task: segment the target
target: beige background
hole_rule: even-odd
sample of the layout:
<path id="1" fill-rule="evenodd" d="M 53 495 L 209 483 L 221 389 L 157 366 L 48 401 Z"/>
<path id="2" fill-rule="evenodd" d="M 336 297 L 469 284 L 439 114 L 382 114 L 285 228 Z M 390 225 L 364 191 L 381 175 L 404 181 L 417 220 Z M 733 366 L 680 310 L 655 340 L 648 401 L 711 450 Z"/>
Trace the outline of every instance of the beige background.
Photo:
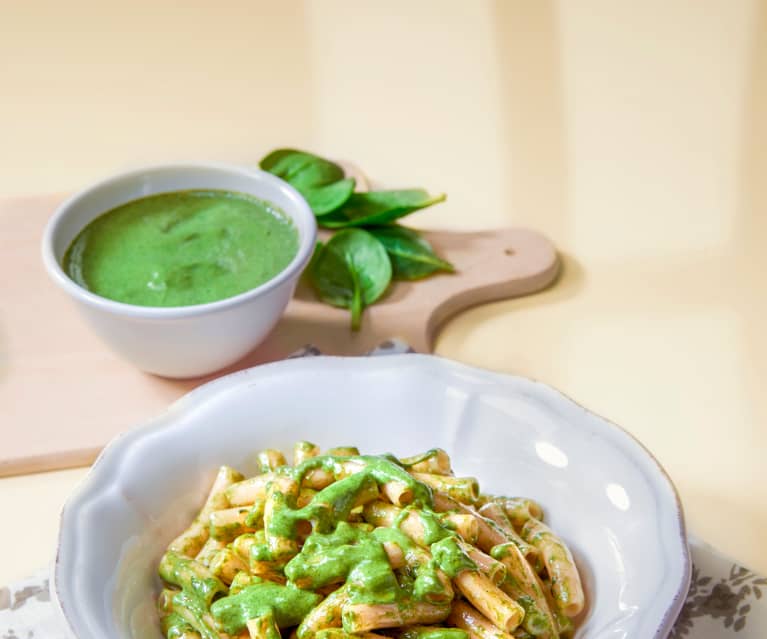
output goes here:
<path id="1" fill-rule="evenodd" d="M 464 314 L 445 328 L 437 352 L 470 363 L 542 379 L 632 431 L 658 456 L 680 488 L 692 530 L 738 559 L 767 574 L 762 532 L 767 528 L 767 395 L 760 390 L 767 373 L 765 270 L 767 258 L 767 3 L 756 0 L 598 0 L 396 1 L 178 2 L 139 0 L 130 3 L 10 0 L 0 3 L 0 197 L 74 189 L 115 170 L 150 161 L 199 158 L 251 163 L 273 146 L 296 145 L 357 162 L 371 176 L 392 185 L 422 185 L 449 192 L 449 202 L 419 216 L 423 226 L 474 229 L 515 223 L 546 232 L 565 253 L 565 276 L 556 288 L 528 299 L 492 304 Z M 0 584 L 42 566 L 53 550 L 58 506 L 84 470 L 0 480 Z M 2 308 L 15 300 L 0 297 L 0 358 L 4 357 Z M 24 427 L 2 420 L 2 429 Z"/>

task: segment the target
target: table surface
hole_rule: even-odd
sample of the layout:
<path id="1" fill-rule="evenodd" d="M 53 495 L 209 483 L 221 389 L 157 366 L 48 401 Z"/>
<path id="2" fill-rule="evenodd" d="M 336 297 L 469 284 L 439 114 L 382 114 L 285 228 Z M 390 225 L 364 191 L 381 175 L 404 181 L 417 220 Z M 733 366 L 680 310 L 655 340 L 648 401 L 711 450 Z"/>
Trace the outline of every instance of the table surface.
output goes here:
<path id="1" fill-rule="evenodd" d="M 540 229 L 561 248 L 565 269 L 559 285 L 537 296 L 478 307 L 451 321 L 438 340 L 437 353 L 472 364 L 541 379 L 630 430 L 660 459 L 678 486 L 692 531 L 743 563 L 767 574 L 767 556 L 761 533 L 767 526 L 767 489 L 763 461 L 767 447 L 767 395 L 760 387 L 767 374 L 767 298 L 762 274 L 767 270 L 767 119 L 767 3 L 758 0 L 693 2 L 654 0 L 643 2 L 523 0 L 356 3 L 351 1 L 162 3 L 140 0 L 119 6 L 80 0 L 5 4 L 0 10 L 0 198 L 72 190 L 117 170 L 146 163 L 192 158 L 251 163 L 272 147 L 292 145 L 355 161 L 373 178 L 392 185 L 421 185 L 450 194 L 448 202 L 418 216 L 421 226 L 472 229 L 514 224 Z M 59 506 L 85 469 L 0 480 L 0 509 L 6 521 L 35 522 L 35 526 L 0 526 L 0 584 L 40 568 L 53 552 Z M 3 336 L 3 301 L 0 305 L 0 383 L 15 370 Z"/>

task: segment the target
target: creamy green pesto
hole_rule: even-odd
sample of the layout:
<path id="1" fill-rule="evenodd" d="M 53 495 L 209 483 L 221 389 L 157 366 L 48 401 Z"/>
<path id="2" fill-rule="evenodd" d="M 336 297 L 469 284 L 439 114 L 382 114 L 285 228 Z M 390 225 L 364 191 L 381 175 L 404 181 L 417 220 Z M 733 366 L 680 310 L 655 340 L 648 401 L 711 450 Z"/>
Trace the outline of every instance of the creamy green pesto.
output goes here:
<path id="1" fill-rule="evenodd" d="M 363 467 L 360 471 L 334 482 L 316 494 L 306 506 L 298 508 L 287 500 L 274 510 L 268 533 L 291 539 L 296 538 L 298 522 L 311 520 L 315 531 L 306 539 L 300 552 L 284 566 L 284 572 L 290 583 L 312 590 L 339 583 L 347 583 L 351 601 L 358 603 L 396 603 L 404 605 L 409 601 L 425 601 L 445 590 L 437 575 L 437 568 L 452 577 L 464 570 L 477 570 L 476 565 L 463 552 L 455 541 L 455 533 L 432 509 L 432 493 L 428 486 L 413 478 L 392 455 L 324 456 L 311 458 L 295 467 L 281 467 L 277 472 L 290 476 L 299 484 L 311 470 L 320 469 L 339 475 L 343 463 L 358 463 Z M 413 491 L 416 510 L 423 526 L 425 543 L 431 547 L 434 558 L 411 572 L 409 583 L 398 583 L 383 547 L 384 542 L 396 543 L 406 556 L 414 547 L 414 542 L 398 528 L 402 517 L 391 528 L 383 527 L 373 529 L 368 525 L 347 523 L 357 496 L 372 484 L 382 485 L 390 481 L 400 481 Z M 250 550 L 252 561 L 275 561 L 267 544 L 254 544 Z M 413 511 L 411 506 L 403 510 L 403 516 Z"/>
<path id="2" fill-rule="evenodd" d="M 325 455 L 308 459 L 294 467 L 282 466 L 273 471 L 275 475 L 289 478 L 299 485 L 312 470 L 323 469 L 337 480 L 316 493 L 304 507 L 298 509 L 295 496 L 276 492 L 268 530 L 253 534 L 253 543 L 250 547 L 250 562 L 266 562 L 283 571 L 288 583 L 282 585 L 241 573 L 233 581 L 229 590 L 200 563 L 168 551 L 160 562 L 160 575 L 166 582 L 183 589 L 173 597 L 173 611 L 179 615 L 164 622 L 175 636 L 189 624 L 205 639 L 215 639 L 214 623 L 231 636 L 244 631 L 248 620 L 267 615 L 279 629 L 297 626 L 320 601 L 325 589 L 343 586 L 351 604 L 395 604 L 401 611 L 412 607 L 419 602 L 429 602 L 448 611 L 445 577 L 452 578 L 466 570 L 475 571 L 479 568 L 464 552 L 457 541 L 456 533 L 441 514 L 433 511 L 433 496 L 430 488 L 410 475 L 399 461 L 391 455 Z M 359 520 L 355 510 L 359 497 L 377 493 L 378 487 L 392 481 L 403 482 L 412 492 L 415 500 L 390 527 L 377 527 Z M 273 556 L 264 533 L 295 540 L 299 537 L 299 522 L 312 522 L 312 530 L 297 553 L 287 558 Z M 469 639 L 466 632 L 456 628 L 413 627 L 405 639 Z M 423 543 L 430 549 L 430 556 L 398 527 L 410 512 L 420 517 L 424 534 Z M 394 573 L 385 544 L 398 545 L 406 565 Z M 359 466 L 358 471 L 346 476 L 348 463 Z M 341 623 L 347 628 L 349 620 L 345 616 Z"/>
<path id="3" fill-rule="evenodd" d="M 301 509 L 292 508 L 292 504 L 286 503 L 276 510 L 269 526 L 269 532 L 284 538 L 295 538 L 298 521 L 315 520 L 315 528 L 320 532 L 326 532 L 348 517 L 355 498 L 369 483 L 382 484 L 391 481 L 399 481 L 406 485 L 413 491 L 415 504 L 432 506 L 432 493 L 429 487 L 415 479 L 389 455 L 371 456 L 364 455 L 347 457 L 326 455 L 308 459 L 295 467 L 281 467 L 277 472 L 289 475 L 300 484 L 306 474 L 315 469 L 321 469 L 337 475 L 341 472 L 341 464 L 351 461 L 365 465 L 363 470 L 333 483 L 318 493 L 307 506 Z M 253 559 L 264 560 L 272 559 L 266 548 Z"/>
<path id="4" fill-rule="evenodd" d="M 174 307 L 208 303 L 237 295 L 265 283 L 283 270 L 298 252 L 298 234 L 290 219 L 272 204 L 247 194 L 220 190 L 189 190 L 158 194 L 134 200 L 104 213 L 88 224 L 74 240 L 65 254 L 63 268 L 76 283 L 96 294 L 117 301 L 141 306 Z"/>
<path id="5" fill-rule="evenodd" d="M 248 620 L 267 614 L 273 615 L 275 623 L 281 628 L 298 625 L 302 620 L 322 599 L 320 595 L 288 585 L 284 586 L 268 582 L 264 582 L 246 587 L 237 594 L 219 599 L 211 607 L 211 612 L 226 633 L 235 634 L 244 629 Z"/>

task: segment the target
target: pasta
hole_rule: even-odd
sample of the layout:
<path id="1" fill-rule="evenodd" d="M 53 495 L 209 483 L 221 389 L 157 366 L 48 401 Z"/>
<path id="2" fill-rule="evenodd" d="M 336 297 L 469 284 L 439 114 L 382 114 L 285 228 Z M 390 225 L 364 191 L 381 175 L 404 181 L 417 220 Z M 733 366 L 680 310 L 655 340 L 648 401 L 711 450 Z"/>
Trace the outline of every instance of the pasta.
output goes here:
<path id="1" fill-rule="evenodd" d="M 345 446 L 322 451 L 311 442 L 296 443 L 291 466 L 279 450 L 267 449 L 255 456 L 259 474 L 247 479 L 230 467 L 222 467 L 199 514 L 169 546 L 157 569 L 164 583 L 157 606 L 162 632 L 170 639 L 456 639 L 572 638 L 574 621 L 586 604 L 577 568 L 568 547 L 543 521 L 543 511 L 535 501 L 520 497 L 497 497 L 481 494 L 476 478 L 454 476 L 448 454 L 440 448 L 400 460 L 391 455 L 361 455 L 356 447 Z"/>

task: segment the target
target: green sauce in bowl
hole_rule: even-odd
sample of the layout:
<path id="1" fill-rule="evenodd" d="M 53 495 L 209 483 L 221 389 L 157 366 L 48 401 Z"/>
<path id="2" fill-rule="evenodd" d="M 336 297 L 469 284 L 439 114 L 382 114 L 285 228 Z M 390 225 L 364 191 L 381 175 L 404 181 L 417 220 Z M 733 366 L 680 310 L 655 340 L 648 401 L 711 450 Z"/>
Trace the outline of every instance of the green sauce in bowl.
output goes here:
<path id="1" fill-rule="evenodd" d="M 237 295 L 267 282 L 287 267 L 298 252 L 299 237 L 292 221 L 274 205 L 247 194 L 220 190 L 189 190 L 158 194 L 131 201 L 102 214 L 87 225 L 74 240 L 65 254 L 63 268 L 74 281 L 95 294 L 117 301 L 141 306 L 174 307 L 209 303 Z"/>

